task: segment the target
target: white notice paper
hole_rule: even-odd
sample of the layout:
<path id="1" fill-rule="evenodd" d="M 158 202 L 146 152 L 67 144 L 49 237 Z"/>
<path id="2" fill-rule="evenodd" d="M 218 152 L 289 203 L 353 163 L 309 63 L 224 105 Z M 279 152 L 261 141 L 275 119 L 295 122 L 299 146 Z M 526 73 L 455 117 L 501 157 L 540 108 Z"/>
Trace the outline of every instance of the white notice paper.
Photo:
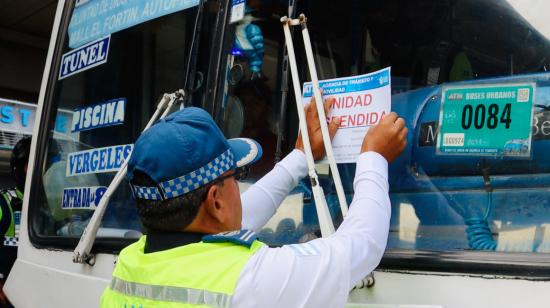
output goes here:
<path id="1" fill-rule="evenodd" d="M 391 68 L 390 67 L 364 75 L 319 81 L 320 87 L 323 91 L 324 98 L 332 97 L 336 99 L 327 116 L 327 122 L 336 117 L 340 118 L 340 126 L 332 142 L 335 159 L 337 163 L 355 163 L 360 151 L 363 139 L 370 126 L 378 124 L 382 117 L 391 112 Z M 311 81 L 303 84 L 303 104 L 308 105 L 313 95 L 313 87 Z"/>

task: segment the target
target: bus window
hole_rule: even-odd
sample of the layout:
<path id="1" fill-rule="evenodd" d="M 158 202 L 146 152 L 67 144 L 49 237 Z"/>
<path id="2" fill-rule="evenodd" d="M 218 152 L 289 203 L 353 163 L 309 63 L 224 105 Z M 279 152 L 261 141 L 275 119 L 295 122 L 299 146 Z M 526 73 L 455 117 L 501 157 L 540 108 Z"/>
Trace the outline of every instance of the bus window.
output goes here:
<path id="1" fill-rule="evenodd" d="M 313 1 L 299 1 L 297 12 L 306 14 L 319 78 L 324 79 L 365 74 L 391 65 L 392 81 L 392 109 L 406 119 L 409 130 L 408 147 L 399 159 L 391 165 L 389 177 L 392 214 L 387 256 L 397 258 L 411 251 L 457 251 L 467 253 L 475 260 L 482 261 L 476 251 L 550 253 L 550 197 L 548 193 L 550 162 L 546 154 L 550 132 L 550 85 L 547 80 L 550 51 L 549 33 L 550 25 L 516 1 L 436 1 L 428 0 L 402 1 L 339 1 L 317 0 Z M 273 166 L 276 157 L 277 135 L 283 128 L 283 155 L 292 149 L 298 126 L 293 95 L 290 90 L 285 122 L 280 122 L 281 76 L 284 40 L 279 18 L 288 14 L 285 1 L 248 1 L 247 17 L 231 28 L 236 38 L 224 47 L 227 57 L 227 72 L 238 72 L 227 76 L 226 134 L 257 138 L 265 148 L 264 157 L 254 174 L 259 177 Z M 496 154 L 482 155 L 474 151 L 453 155 L 442 155 L 437 145 L 443 94 L 450 88 L 509 86 L 528 85 L 533 88 L 530 101 L 533 105 L 524 116 L 515 115 L 509 120 L 526 122 L 528 138 L 508 141 Z M 287 199 L 280 210 L 261 232 L 260 237 L 270 244 L 277 245 L 307 240 L 319 236 L 315 207 L 307 183 L 302 183 Z M 328 176 L 321 176 L 328 202 L 336 227 L 341 219 L 335 191 Z M 355 169 L 353 163 L 339 166 L 345 190 L 350 201 L 353 195 L 352 183 Z M 295 31 L 295 45 L 303 82 L 309 80 L 300 33 Z M 236 109 L 244 119 L 244 127 L 234 128 L 231 118 Z M 485 134 L 479 137 L 480 143 L 506 136 Z M 505 124 L 507 117 L 499 113 L 499 123 Z"/>
<path id="2" fill-rule="evenodd" d="M 193 88 L 185 99 L 188 105 L 201 105 L 204 91 L 203 85 L 208 72 L 205 68 L 210 58 L 207 51 L 197 52 L 197 58 L 189 62 L 192 40 L 199 42 L 199 51 L 212 42 L 194 35 L 198 6 L 185 9 L 133 25 L 92 42 L 80 42 L 78 30 L 72 39 L 65 33 L 63 49 L 59 54 L 59 69 L 50 89 L 51 99 L 44 104 L 53 111 L 46 123 L 56 123 L 54 127 L 49 127 L 42 156 L 41 173 L 34 186 L 39 187 L 31 197 L 31 216 L 33 240 L 39 243 L 44 238 L 57 240 L 56 246 L 75 242 L 62 239 L 80 237 L 93 212 L 117 171 L 131 152 L 133 143 L 149 120 L 163 94 L 184 88 L 188 63 L 194 66 L 188 71 L 195 71 Z M 136 238 L 143 231 L 128 184 L 125 179 L 111 198 L 98 233 L 98 237 Z M 217 9 L 208 2 L 204 10 L 201 36 L 207 37 L 212 29 Z M 87 60 L 97 62 L 86 69 L 80 69 Z M 73 23 L 79 26 L 75 19 L 70 19 L 69 34 Z M 82 5 L 95 5 L 92 1 Z"/>

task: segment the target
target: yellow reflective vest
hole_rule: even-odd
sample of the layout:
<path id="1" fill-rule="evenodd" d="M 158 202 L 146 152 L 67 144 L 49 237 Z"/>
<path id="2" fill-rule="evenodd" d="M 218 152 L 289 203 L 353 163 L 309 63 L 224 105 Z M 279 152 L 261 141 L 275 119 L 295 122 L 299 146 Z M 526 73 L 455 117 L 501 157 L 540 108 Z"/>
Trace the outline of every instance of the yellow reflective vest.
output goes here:
<path id="1" fill-rule="evenodd" d="M 10 224 L 8 228 L 3 235 L 3 246 L 18 246 L 18 239 L 21 214 L 21 210 L 14 209 L 13 202 L 14 198 L 20 199 L 22 202 L 23 198 L 23 194 L 17 189 L 10 189 L 1 192 L 2 197 L 7 205 L 7 210 L 3 211 L 0 206 L 0 220 L 4 215 L 9 216 Z"/>
<path id="2" fill-rule="evenodd" d="M 106 288 L 101 298 L 101 307 L 147 308 L 152 307 L 230 307 L 233 293 L 242 270 L 249 259 L 264 244 L 256 240 L 249 247 L 228 242 L 200 242 L 161 251 L 145 254 L 144 250 L 147 236 L 142 236 L 137 242 L 123 249 L 119 256 L 110 285 Z"/>

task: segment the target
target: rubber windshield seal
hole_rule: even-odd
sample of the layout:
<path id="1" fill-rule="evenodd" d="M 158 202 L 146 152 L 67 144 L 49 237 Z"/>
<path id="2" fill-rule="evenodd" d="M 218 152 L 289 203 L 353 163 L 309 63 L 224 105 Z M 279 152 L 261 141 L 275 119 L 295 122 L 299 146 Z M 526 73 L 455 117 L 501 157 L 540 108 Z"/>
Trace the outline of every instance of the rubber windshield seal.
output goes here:
<path id="1" fill-rule="evenodd" d="M 489 251 L 429 251 L 407 250 L 387 250 L 378 268 L 378 269 L 392 271 L 419 271 L 424 272 L 467 275 L 490 275 L 507 277 L 516 279 L 533 280 L 541 280 L 545 281 L 550 280 L 550 260 L 547 254 L 541 253 L 513 253 Z"/>

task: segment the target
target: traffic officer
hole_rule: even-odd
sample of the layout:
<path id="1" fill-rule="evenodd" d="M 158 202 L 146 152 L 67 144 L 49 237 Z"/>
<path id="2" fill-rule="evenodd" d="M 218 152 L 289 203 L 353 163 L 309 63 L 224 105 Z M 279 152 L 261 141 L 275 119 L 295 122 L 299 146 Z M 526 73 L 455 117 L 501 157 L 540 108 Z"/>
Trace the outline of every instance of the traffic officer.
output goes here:
<path id="1" fill-rule="evenodd" d="M 2 290 L 3 285 L 14 263 L 17 256 L 18 237 L 22 206 L 23 194 L 30 150 L 31 136 L 25 136 L 17 142 L 12 151 L 10 162 L 10 167 L 12 176 L 15 182 L 15 188 L 6 189 L 0 190 L 0 233 L 3 237 L 0 247 L 0 308 L 5 306 L 10 307 L 8 302 Z"/>
<path id="2" fill-rule="evenodd" d="M 391 210 L 388 192 L 387 164 L 397 157 L 405 147 L 407 130 L 404 121 L 394 113 L 389 114 L 376 127 L 371 127 L 364 140 L 358 160 L 354 184 L 355 194 L 347 216 L 334 235 L 304 243 L 271 248 L 257 240 L 254 232 L 263 227 L 285 197 L 307 174 L 307 165 L 300 136 L 294 150 L 275 166 L 272 170 L 240 196 L 237 181 L 244 175 L 247 166 L 258 160 L 262 153 L 261 147 L 253 140 L 241 138 L 227 140 L 208 113 L 200 109 L 191 107 L 174 113 L 154 125 L 137 139 L 128 164 L 128 176 L 141 220 L 147 231 L 138 241 L 122 250 L 117 261 L 112 280 L 101 297 L 101 307 L 343 307 L 351 289 L 378 265 L 386 245 Z M 315 159 L 324 157 L 324 148 L 314 102 L 307 107 L 308 129 Z M 334 135 L 339 124 L 336 120 L 329 124 L 330 135 Z M 327 111 L 332 101 L 327 99 L 324 106 Z"/>

